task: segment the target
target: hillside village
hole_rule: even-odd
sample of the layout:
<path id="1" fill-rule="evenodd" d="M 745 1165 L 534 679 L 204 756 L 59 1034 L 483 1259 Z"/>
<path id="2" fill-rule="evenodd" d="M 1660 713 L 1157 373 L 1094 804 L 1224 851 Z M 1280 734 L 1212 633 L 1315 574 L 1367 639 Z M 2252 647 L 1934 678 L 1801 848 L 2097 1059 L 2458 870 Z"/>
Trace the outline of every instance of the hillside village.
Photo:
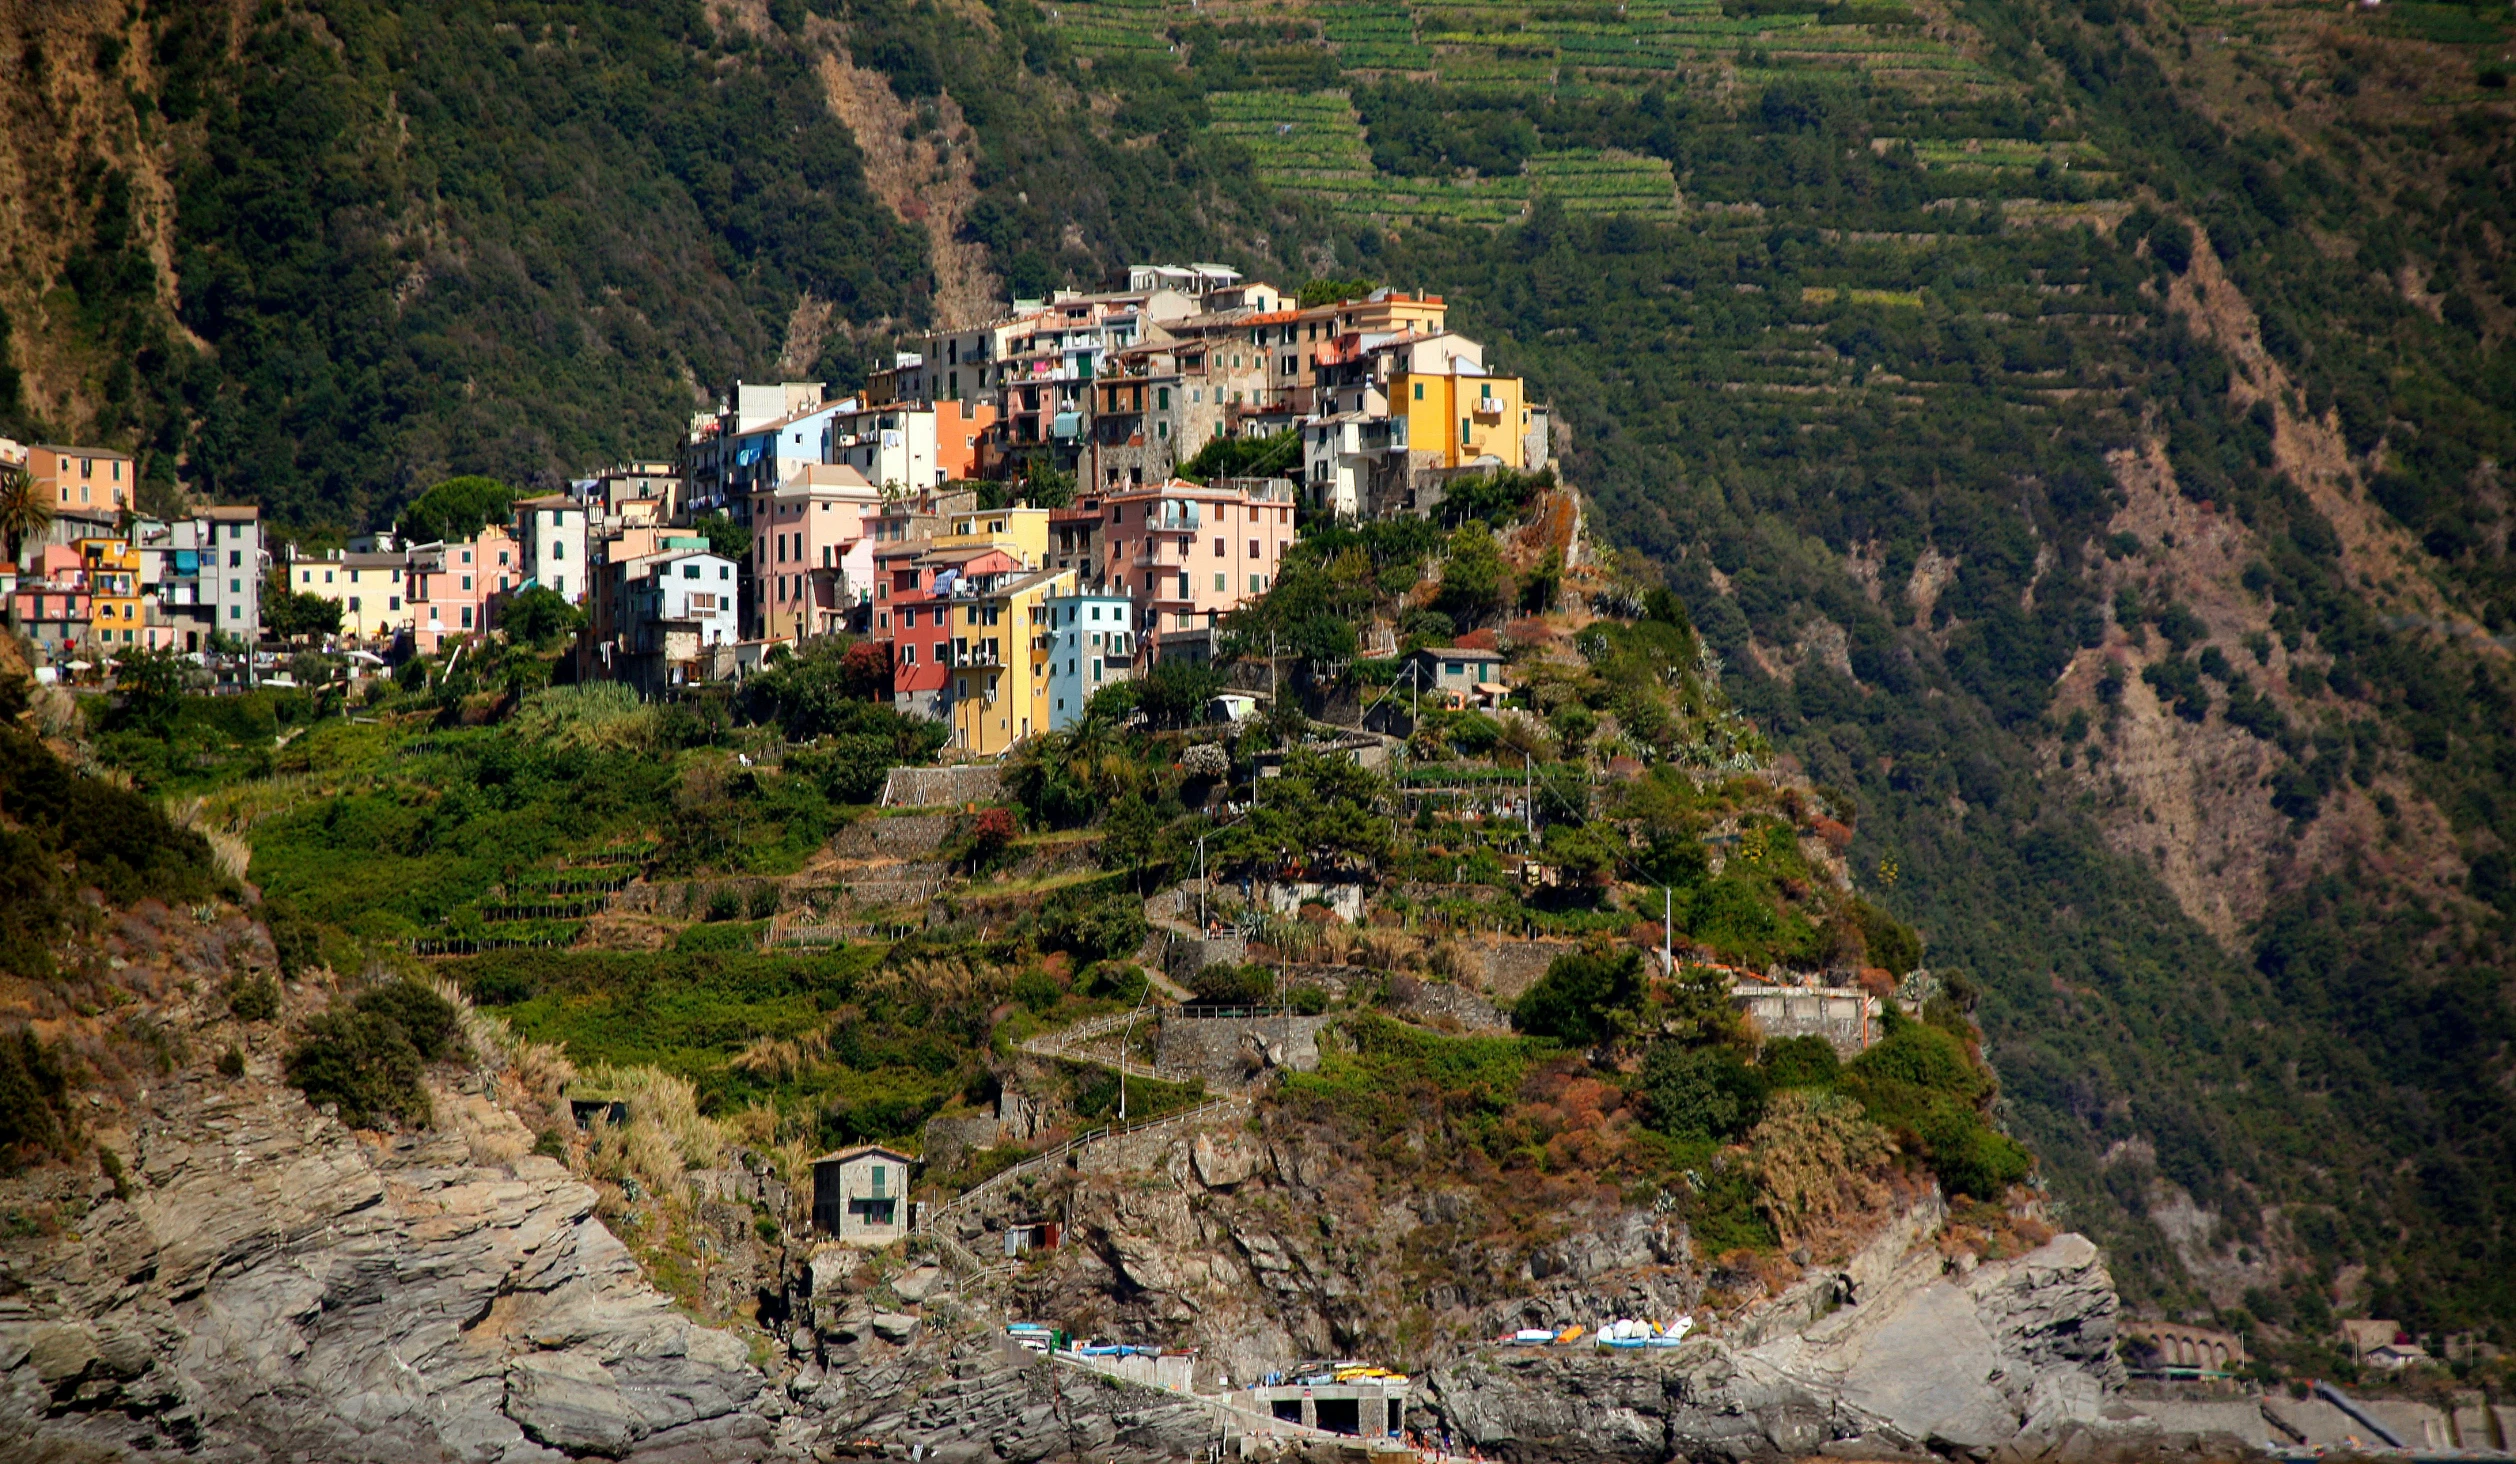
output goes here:
<path id="1" fill-rule="evenodd" d="M 239 954 L 201 1029 L 227 1078 L 284 1082 L 352 1131 L 412 1134 L 454 1100 L 430 1073 L 471 1044 L 537 1155 L 583 1177 L 649 1280 L 701 1320 L 759 1335 L 840 1427 L 931 1440 L 821 1378 L 918 1359 L 984 1325 L 1008 1347 L 1169 1399 L 1226 1439 L 1523 1447 L 1515 1404 L 1409 1378 L 1487 1357 L 1616 1369 L 1697 1336 L 1749 1349 L 1834 1280 L 1885 1266 L 1916 1296 L 1947 1276 L 2068 1276 L 2061 1316 L 2092 1387 L 2146 1379 L 2141 1426 L 2314 1448 L 2380 1432 L 2484 1441 L 2502 1424 L 2397 1402 L 2238 1396 L 2266 1342 L 2195 1317 L 2118 1317 L 2093 1246 L 2054 1231 L 2029 1152 L 1999 1125 L 1968 972 L 1930 968 L 1922 935 L 1883 909 L 1896 860 L 1854 861 L 1858 798 L 1813 781 L 1733 709 L 1685 607 L 1645 569 L 1590 542 L 1583 499 L 1552 472 L 1548 415 L 1422 292 L 1318 286 L 1290 297 L 1214 266 L 1136 268 L 1120 289 L 1024 303 L 988 327 L 932 333 L 857 390 L 738 383 L 665 459 L 607 468 L 551 493 L 458 478 L 414 500 L 396 529 L 318 551 L 275 543 L 253 509 L 209 507 L 164 523 L 137 514 L 126 459 L 77 447 L 24 450 L 31 516 L 9 605 L 47 692 L 52 741 L 171 801 L 232 880 L 251 875 L 270 948 Z M 2420 1377 L 2440 1360 L 2389 1321 L 2354 1318 L 2270 1340 L 2287 1362 Z M 1871 1447 L 1935 1438 L 1917 1404 Z M 2468 1368 L 2496 1350 L 2463 1334 L 2434 1343 Z M 137 954 L 126 927 L 74 959 Z M 1148 1174 L 1179 1179 L 1177 1204 L 1141 1198 Z"/>
<path id="2" fill-rule="evenodd" d="M 495 630 L 521 597 L 559 601 L 581 624 L 572 671 L 653 695 L 757 672 L 780 647 L 843 632 L 890 645 L 897 703 L 951 727 L 953 749 L 982 757 L 1077 719 L 1091 690 L 1170 657 L 1212 661 L 1218 624 L 1273 582 L 1302 516 L 1317 523 L 1436 513 L 1453 478 L 1537 471 L 1548 463 L 1548 415 L 1515 378 L 1487 370 L 1483 345 L 1447 329 L 1445 302 L 1420 292 L 1316 290 L 1309 306 L 1218 265 L 1132 268 L 1120 289 L 1023 302 L 987 326 L 931 333 L 844 397 L 817 383 L 735 384 L 715 412 L 698 414 L 670 459 L 606 468 L 548 494 L 444 490 L 450 517 L 425 498 L 395 531 L 363 535 L 334 550 L 267 542 L 253 507 L 214 507 L 169 524 L 139 514 L 130 456 L 98 448 L 0 445 L 30 499 L 6 592 L 10 625 L 36 647 L 41 677 L 102 677 L 116 655 L 172 649 L 232 687 L 280 675 L 291 645 L 347 655 L 355 671 L 435 655 Z M 1067 656 L 1049 655 L 1048 627 L 1086 626 Z M 1233 471 L 1181 476 L 1220 443 Z"/>

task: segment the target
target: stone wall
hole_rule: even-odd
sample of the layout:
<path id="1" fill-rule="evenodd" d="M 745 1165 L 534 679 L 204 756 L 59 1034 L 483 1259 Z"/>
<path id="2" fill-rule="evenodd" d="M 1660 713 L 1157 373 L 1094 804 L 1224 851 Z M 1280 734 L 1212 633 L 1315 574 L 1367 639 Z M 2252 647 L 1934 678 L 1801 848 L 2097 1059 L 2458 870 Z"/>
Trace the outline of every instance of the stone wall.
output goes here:
<path id="1" fill-rule="evenodd" d="M 1803 1036 L 1823 1036 L 1843 1058 L 1851 1058 L 1879 1038 L 1881 1018 L 1878 999 L 1856 989 L 1751 986 L 1733 989 L 1733 1001 L 1767 1039 Z"/>
<path id="2" fill-rule="evenodd" d="M 1474 970 L 1489 993 L 1506 1004 L 1514 1001 L 1541 977 L 1554 959 L 1578 950 L 1579 943 L 1567 940 L 1484 940 L 1467 944 Z"/>
<path id="3" fill-rule="evenodd" d="M 895 767 L 889 771 L 881 801 L 884 807 L 945 807 L 999 800 L 1003 796 L 1000 767 L 991 764 L 932 768 Z"/>
<path id="4" fill-rule="evenodd" d="M 1161 1027 L 1157 1060 L 1160 1067 L 1195 1074 L 1213 1083 L 1239 1084 L 1269 1069 L 1316 1070 L 1319 1060 L 1318 1033 L 1336 1018 L 1327 1015 L 1248 1018 L 1191 1018 L 1166 1014 Z"/>

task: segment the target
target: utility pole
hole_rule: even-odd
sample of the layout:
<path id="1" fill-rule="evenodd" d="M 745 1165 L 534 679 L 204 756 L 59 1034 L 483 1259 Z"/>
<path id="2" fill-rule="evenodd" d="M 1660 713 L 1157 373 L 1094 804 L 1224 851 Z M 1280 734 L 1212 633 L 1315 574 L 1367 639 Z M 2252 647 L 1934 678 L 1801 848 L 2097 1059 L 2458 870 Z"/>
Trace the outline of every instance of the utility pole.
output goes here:
<path id="1" fill-rule="evenodd" d="M 1664 936 L 1663 953 L 1664 975 L 1673 977 L 1672 941 L 1673 929 L 1673 902 L 1670 888 L 1664 885 Z"/>

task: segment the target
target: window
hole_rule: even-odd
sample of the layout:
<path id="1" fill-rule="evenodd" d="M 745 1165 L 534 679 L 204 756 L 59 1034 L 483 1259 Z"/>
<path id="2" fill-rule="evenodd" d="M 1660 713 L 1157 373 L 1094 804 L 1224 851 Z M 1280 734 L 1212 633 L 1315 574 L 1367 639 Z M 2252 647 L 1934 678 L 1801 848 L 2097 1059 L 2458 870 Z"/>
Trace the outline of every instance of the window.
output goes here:
<path id="1" fill-rule="evenodd" d="M 401 599 L 398 595 L 388 596 L 388 607 L 389 611 L 398 611 L 401 607 Z"/>
<path id="2" fill-rule="evenodd" d="M 465 564 L 469 564 L 473 562 L 473 555 L 471 549 L 467 548 L 461 552 L 461 562 Z"/>
<path id="3" fill-rule="evenodd" d="M 1413 392 L 1413 399 L 1419 402 L 1425 400 L 1425 390 L 1423 382 L 1414 383 Z"/>
<path id="4" fill-rule="evenodd" d="M 310 570 L 301 571 L 301 583 L 310 585 L 313 582 L 312 577 L 314 573 Z"/>
<path id="5" fill-rule="evenodd" d="M 361 611 L 361 597 L 351 596 L 348 600 L 348 609 L 353 616 Z"/>
<path id="6" fill-rule="evenodd" d="M 1215 582 L 1214 588 L 1218 593 L 1227 590 L 1227 574 L 1218 571 L 1214 576 Z"/>
<path id="7" fill-rule="evenodd" d="M 1253 539 L 1248 542 L 1248 556 L 1254 560 L 1261 557 L 1261 546 L 1259 540 Z"/>
<path id="8" fill-rule="evenodd" d="M 719 566 L 719 577 L 720 581 L 730 579 L 730 566 Z"/>
<path id="9" fill-rule="evenodd" d="M 1218 538 L 1214 542 L 1214 547 L 1213 551 L 1216 557 L 1223 557 L 1227 552 L 1225 540 Z"/>
<path id="10" fill-rule="evenodd" d="M 555 561 L 564 559 L 564 541 L 554 541 L 550 546 L 550 558 Z"/>
<path id="11" fill-rule="evenodd" d="M 1162 410 L 1168 410 L 1170 406 L 1170 389 L 1166 387 L 1161 387 L 1156 389 L 1157 409 Z"/>
<path id="12" fill-rule="evenodd" d="M 701 567 L 696 564 L 685 564 L 682 568 L 682 576 L 685 580 L 694 581 L 701 579 Z M 465 588 L 469 588 L 467 579 Z"/>
<path id="13" fill-rule="evenodd" d="M 234 620 L 241 618 L 241 607 L 231 604 L 229 607 L 229 619 Z"/>
<path id="14" fill-rule="evenodd" d="M 510 565 L 510 552 L 503 549 L 499 551 L 498 562 L 501 567 L 506 567 Z"/>
<path id="15" fill-rule="evenodd" d="M 467 630 L 473 628 L 474 607 L 466 606 L 461 609 L 461 623 L 463 628 Z"/>
<path id="16" fill-rule="evenodd" d="M 1263 591 L 1264 585 L 1263 575 L 1251 574 L 1249 578 L 1249 588 L 1251 593 L 1255 594 Z"/>
<path id="17" fill-rule="evenodd" d="M 1463 418 L 1461 422 L 1461 429 L 1460 440 L 1463 446 L 1471 442 L 1471 419 Z"/>
<path id="18" fill-rule="evenodd" d="M 228 560 L 229 567 L 241 567 L 241 551 L 235 550 L 230 550 Z"/>
<path id="19" fill-rule="evenodd" d="M 914 644 L 904 644 L 902 648 L 902 656 L 903 664 L 912 665 L 917 664 L 917 658 Z"/>
<path id="20" fill-rule="evenodd" d="M 1103 679 L 1104 669 L 1104 662 L 1102 658 L 1096 657 L 1092 659 L 1093 672 L 1092 677 L 1094 682 L 1098 683 Z"/>
<path id="21" fill-rule="evenodd" d="M 469 591 L 473 589 L 472 577 L 468 575 L 460 576 L 461 582 L 461 588 L 465 591 Z"/>
<path id="22" fill-rule="evenodd" d="M 241 579 L 230 578 L 230 594 L 241 594 Z"/>

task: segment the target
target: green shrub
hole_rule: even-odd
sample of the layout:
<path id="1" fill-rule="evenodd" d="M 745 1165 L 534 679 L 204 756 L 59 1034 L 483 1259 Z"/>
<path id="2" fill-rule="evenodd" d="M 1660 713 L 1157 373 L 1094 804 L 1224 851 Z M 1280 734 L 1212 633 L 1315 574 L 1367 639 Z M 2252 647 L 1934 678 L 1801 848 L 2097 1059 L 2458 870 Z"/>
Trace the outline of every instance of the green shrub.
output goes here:
<path id="1" fill-rule="evenodd" d="M 1303 1015 L 1320 1015 L 1328 1009 L 1330 1002 L 1329 993 L 1322 987 L 1312 984 L 1306 984 L 1295 988 L 1289 993 L 1288 1004 L 1295 1013 Z"/>
<path id="2" fill-rule="evenodd" d="M 246 1059 L 240 1048 L 230 1045 L 219 1057 L 216 1064 L 216 1069 L 221 1076 L 231 1079 L 241 1078 L 246 1073 Z"/>
<path id="3" fill-rule="evenodd" d="M 279 993 L 276 983 L 266 976 L 239 977 L 230 983 L 228 997 L 230 1013 L 241 1022 L 259 1022 L 271 1020 L 279 1011 Z"/>
<path id="4" fill-rule="evenodd" d="M 2033 1159 L 2022 1146 L 1993 1127 L 1984 1111 L 1994 1093 L 1994 1083 L 1956 1034 L 1894 1014 L 1891 1006 L 1886 1037 L 1846 1065 L 1840 1090 L 1860 1101 L 1872 1119 L 1895 1135 L 1902 1147 L 1926 1161 L 1948 1193 L 1995 1201 L 2032 1171 Z"/>
<path id="5" fill-rule="evenodd" d="M 1833 1087 L 1840 1080 L 1842 1064 L 1832 1045 L 1823 1038 L 1811 1035 L 1777 1039 L 1768 1043 L 1763 1051 L 1762 1064 L 1767 1084 L 1774 1089 Z"/>
<path id="6" fill-rule="evenodd" d="M 1731 1142 L 1743 1136 L 1761 1117 L 1767 1092 L 1767 1076 L 1744 1062 L 1735 1050 L 1725 1046 L 1688 1047 L 1674 1042 L 1657 1043 L 1645 1060 L 1641 1086 L 1651 1127 L 1673 1138 Z"/>
<path id="7" fill-rule="evenodd" d="M 1226 962 L 1213 962 L 1204 967 L 1187 984 L 1201 1002 L 1230 1006 L 1263 1004 L 1272 1001 L 1276 990 L 1276 974 L 1272 968 L 1253 963 L 1236 966 Z"/>
<path id="8" fill-rule="evenodd" d="M 1086 996 L 1098 1000 L 1109 1000 L 1131 1005 L 1142 1000 L 1149 985 L 1149 979 L 1141 968 L 1129 963 L 1105 960 L 1087 968 L 1079 986 Z"/>
<path id="9" fill-rule="evenodd" d="M 1107 961 L 1135 954 L 1150 932 L 1141 901 L 1119 889 L 1093 897 L 1071 887 L 1055 892 L 1042 903 L 1038 915 L 1039 941 L 1047 948 L 1068 951 L 1086 961 Z"/>
<path id="10" fill-rule="evenodd" d="M 418 982 L 403 980 L 362 993 L 347 1009 L 338 1007 L 311 1020 L 286 1062 L 287 1077 L 312 1104 L 335 1103 L 341 1121 L 354 1128 L 371 1128 L 387 1117 L 422 1127 L 431 1121 L 431 1106 L 421 1080 L 428 1064 L 463 1052 L 459 1015 L 451 1004 Z"/>
<path id="11" fill-rule="evenodd" d="M 36 1039 L 31 1030 L 22 1026 L 0 1040 L 0 1171 L 13 1173 L 26 1160 L 48 1154 L 66 1154 L 74 1136 L 68 1100 L 68 1079 L 56 1052 Z"/>
<path id="12" fill-rule="evenodd" d="M 1573 1043 L 1595 1043 L 1609 1040 L 1623 1028 L 1619 1016 L 1636 1008 L 1642 995 L 1641 955 L 1635 950 L 1589 949 L 1557 957 L 1540 980 L 1523 993 L 1512 1014 L 1519 1031 Z"/>
<path id="13" fill-rule="evenodd" d="M 702 952 L 735 952 L 752 950 L 760 945 L 763 923 L 721 921 L 711 912 L 711 923 L 689 927 L 680 932 L 675 941 L 674 950 L 681 953 Z"/>
<path id="14" fill-rule="evenodd" d="M 1012 993 L 1015 999 L 1034 1013 L 1046 1013 L 1057 1005 L 1064 995 L 1064 990 L 1053 976 L 1042 970 L 1033 969 L 1023 973 L 1013 982 Z"/>

